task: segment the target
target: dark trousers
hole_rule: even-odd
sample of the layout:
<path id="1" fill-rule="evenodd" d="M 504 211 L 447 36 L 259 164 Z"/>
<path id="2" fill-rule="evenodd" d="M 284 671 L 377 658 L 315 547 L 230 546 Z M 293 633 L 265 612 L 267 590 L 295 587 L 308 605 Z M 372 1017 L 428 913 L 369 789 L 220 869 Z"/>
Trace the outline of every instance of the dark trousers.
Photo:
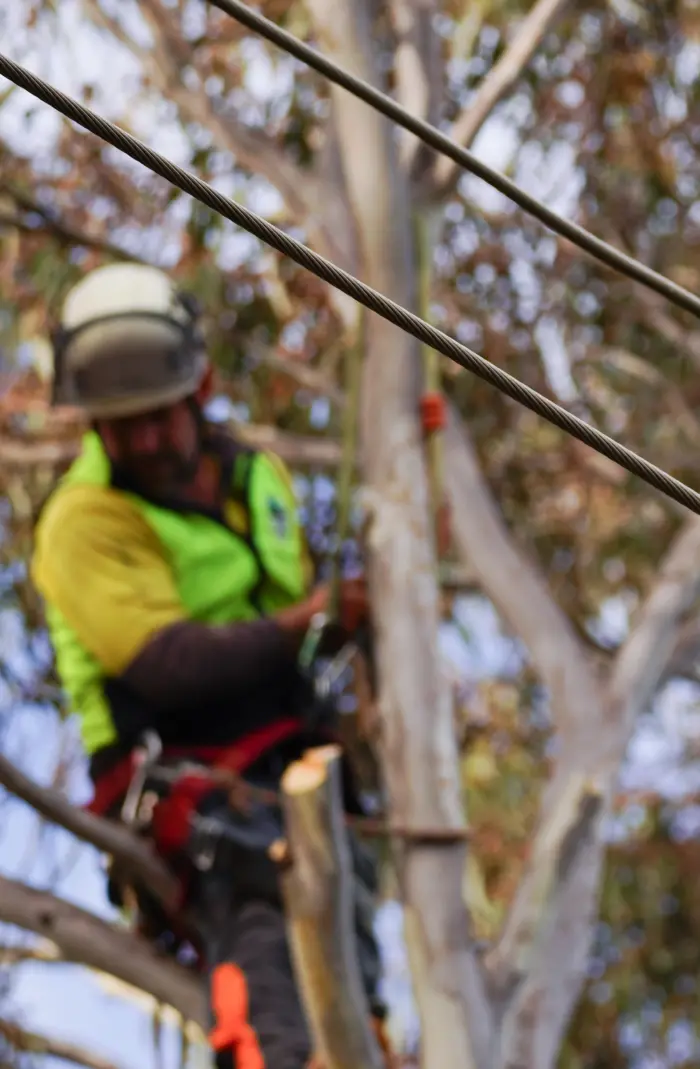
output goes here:
<path id="1" fill-rule="evenodd" d="M 279 811 L 256 805 L 243 817 L 222 796 L 213 796 L 206 802 L 207 834 L 193 837 L 190 854 L 197 867 L 191 904 L 208 973 L 212 1018 L 211 1040 L 219 1069 L 305 1069 L 311 1056 L 311 1040 L 293 971 L 276 868 L 266 853 L 267 844 L 283 835 Z M 356 884 L 356 925 L 360 963 L 371 1012 L 381 1018 L 384 1010 L 376 992 L 379 978 L 379 955 L 372 928 L 376 874 L 372 858 L 355 840 L 352 845 Z"/>

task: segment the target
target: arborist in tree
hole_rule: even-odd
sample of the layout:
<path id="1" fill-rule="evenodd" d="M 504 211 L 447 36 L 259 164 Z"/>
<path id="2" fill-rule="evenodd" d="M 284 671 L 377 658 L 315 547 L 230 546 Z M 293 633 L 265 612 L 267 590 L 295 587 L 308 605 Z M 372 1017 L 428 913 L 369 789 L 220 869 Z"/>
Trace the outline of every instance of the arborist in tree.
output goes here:
<path id="1" fill-rule="evenodd" d="M 311 588 L 312 575 L 289 475 L 279 458 L 247 448 L 204 418 L 203 407 L 212 389 L 212 373 L 195 303 L 158 270 L 137 264 L 118 264 L 92 271 L 68 295 L 54 340 L 56 400 L 82 406 L 90 421 L 80 454 L 45 505 L 37 525 L 32 575 L 44 599 L 60 677 L 80 722 L 95 789 L 92 811 L 119 819 L 138 772 L 137 758 L 144 733 L 163 750 L 156 767 L 172 772 L 169 785 L 148 776 L 129 819 L 149 835 L 183 881 L 183 907 L 194 920 L 195 937 L 210 984 L 213 1026 L 211 1040 L 221 1069 L 303 1069 L 310 1056 L 310 1042 L 291 967 L 277 873 L 266 848 L 283 833 L 276 803 L 256 801 L 240 813 L 228 791 L 183 769 L 183 759 L 238 773 L 260 791 L 276 791 L 283 770 L 309 746 L 326 739 L 332 719 L 299 664 L 299 651 L 313 621 L 328 607 L 328 587 Z M 357 930 L 360 959 L 371 1011 L 378 1022 L 384 1013 L 377 995 L 378 956 L 369 918 L 358 905 Z M 364 584 L 345 580 L 340 587 L 340 623 L 347 634 L 368 615 Z M 374 865 L 353 842 L 358 877 L 374 892 Z M 170 928 L 141 888 L 137 895 L 144 917 Z M 346 804 L 359 811 L 349 773 Z"/>

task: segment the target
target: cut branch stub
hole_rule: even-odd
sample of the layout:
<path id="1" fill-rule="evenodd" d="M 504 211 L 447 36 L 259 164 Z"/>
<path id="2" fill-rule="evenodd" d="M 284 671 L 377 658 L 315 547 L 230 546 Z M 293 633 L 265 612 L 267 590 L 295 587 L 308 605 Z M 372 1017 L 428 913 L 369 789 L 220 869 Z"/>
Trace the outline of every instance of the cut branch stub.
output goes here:
<path id="1" fill-rule="evenodd" d="M 382 1069 L 384 1061 L 373 1034 L 368 1004 L 363 987 L 355 940 L 353 874 L 350 850 L 345 831 L 340 782 L 340 749 L 334 745 L 311 750 L 287 769 L 282 781 L 282 802 L 287 830 L 291 862 L 281 874 L 289 934 L 295 968 L 319 1058 L 326 1069 Z"/>

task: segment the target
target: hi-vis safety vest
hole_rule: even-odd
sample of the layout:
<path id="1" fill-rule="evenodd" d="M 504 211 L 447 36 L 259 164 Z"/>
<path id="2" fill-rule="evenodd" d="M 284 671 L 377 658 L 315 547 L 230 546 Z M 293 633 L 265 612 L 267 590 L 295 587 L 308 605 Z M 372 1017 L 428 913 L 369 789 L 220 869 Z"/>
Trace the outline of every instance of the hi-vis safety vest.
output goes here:
<path id="1" fill-rule="evenodd" d="M 231 495 L 224 507 L 225 525 L 199 512 L 181 512 L 157 506 L 134 494 L 125 494 L 158 536 L 174 575 L 177 589 L 190 619 L 209 624 L 225 624 L 264 616 L 302 599 L 309 586 L 309 563 L 294 495 L 286 470 L 274 456 L 243 450 L 237 455 L 232 475 Z M 103 685 L 105 677 L 101 667 L 56 608 L 47 604 L 46 615 L 58 670 L 73 710 L 79 715 L 83 742 L 89 756 L 119 740 Z M 82 452 L 61 481 L 62 486 L 81 484 L 110 486 L 111 466 L 97 433 L 89 432 L 84 436 Z"/>

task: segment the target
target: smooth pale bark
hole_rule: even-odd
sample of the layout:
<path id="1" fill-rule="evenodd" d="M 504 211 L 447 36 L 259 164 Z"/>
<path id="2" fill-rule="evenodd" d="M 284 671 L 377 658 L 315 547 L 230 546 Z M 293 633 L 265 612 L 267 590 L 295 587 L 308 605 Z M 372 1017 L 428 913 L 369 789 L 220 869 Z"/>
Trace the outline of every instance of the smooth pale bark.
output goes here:
<path id="1" fill-rule="evenodd" d="M 17 881 L 0 876 L 0 920 L 34 932 L 56 944 L 64 961 L 83 964 L 108 974 L 151 995 L 158 1001 L 171 1006 L 186 1018 L 208 1028 L 205 993 L 200 979 L 158 953 L 145 941 L 109 924 L 90 913 L 56 897 L 48 892 L 37 890 Z"/>
<path id="2" fill-rule="evenodd" d="M 700 595 L 700 519 L 690 518 L 670 548 L 656 582 L 639 611 L 628 638 L 614 658 L 609 672 L 602 676 L 554 600 L 538 570 L 507 529 L 480 470 L 469 436 L 452 414 L 446 441 L 446 486 L 452 506 L 455 541 L 470 572 L 528 648 L 538 673 L 549 690 L 559 746 L 553 777 L 544 790 L 529 861 L 497 943 L 486 960 L 498 1030 L 498 1054 L 493 1064 L 508 1069 L 552 1069 L 582 988 L 597 915 L 601 873 L 605 854 L 602 826 L 612 807 L 617 776 L 637 716 L 647 708 L 678 650 L 680 626 L 686 613 Z"/>
<path id="3" fill-rule="evenodd" d="M 295 967 L 316 1042 L 316 1050 L 325 1069 L 383 1069 L 384 1060 L 371 1028 L 370 1013 L 362 983 L 355 940 L 353 875 L 350 850 L 345 831 L 340 774 L 340 749 L 334 745 L 309 751 L 303 759 L 292 764 L 282 779 L 282 801 L 288 840 L 289 858 L 283 858 L 282 884 Z"/>
<path id="4" fill-rule="evenodd" d="M 409 827 L 418 825 L 460 830 L 464 828 L 451 700 L 437 654 L 438 598 L 429 517 L 427 483 L 417 414 L 420 367 L 419 345 L 378 318 L 369 315 L 362 411 L 364 498 L 369 517 L 367 537 L 373 603 L 376 607 L 376 645 L 381 683 L 378 706 L 383 770 L 393 822 Z M 406 841 L 395 848 L 401 894 L 406 911 L 413 974 L 422 1023 L 424 1066 L 486 1066 L 491 1039 L 490 1015 L 478 962 L 470 941 L 468 919 L 460 891 L 465 861 L 464 842 L 427 847 Z M 360 274 L 367 282 L 406 306 L 416 307 L 416 281 L 409 188 L 405 173 L 399 166 L 396 139 L 389 123 L 346 93 L 332 89 L 333 116 L 344 169 L 348 198 L 357 228 Z M 308 7 L 321 48 L 347 69 L 377 85 L 371 6 L 366 0 L 311 0 Z"/>

